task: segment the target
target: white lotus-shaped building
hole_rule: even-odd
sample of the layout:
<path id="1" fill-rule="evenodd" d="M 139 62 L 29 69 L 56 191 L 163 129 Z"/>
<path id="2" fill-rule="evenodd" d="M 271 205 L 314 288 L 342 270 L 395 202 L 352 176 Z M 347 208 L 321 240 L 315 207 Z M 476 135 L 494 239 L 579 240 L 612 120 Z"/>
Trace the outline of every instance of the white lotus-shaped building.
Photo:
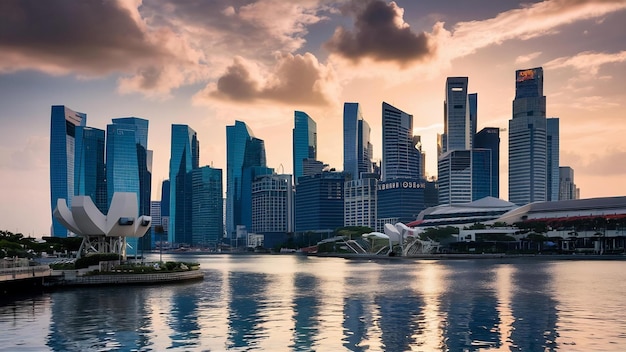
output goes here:
<path id="1" fill-rule="evenodd" d="M 117 253 L 126 259 L 126 237 L 141 237 L 149 230 L 151 223 L 151 217 L 146 215 L 138 216 L 138 204 L 136 192 L 116 192 L 113 196 L 107 215 L 101 213 L 89 196 L 74 196 L 72 200 L 71 211 L 68 207 L 65 199 L 58 199 L 56 208 L 53 213 L 54 217 L 69 230 L 78 235 L 83 236 L 83 241 L 77 257 L 89 252 L 102 252 Z"/>

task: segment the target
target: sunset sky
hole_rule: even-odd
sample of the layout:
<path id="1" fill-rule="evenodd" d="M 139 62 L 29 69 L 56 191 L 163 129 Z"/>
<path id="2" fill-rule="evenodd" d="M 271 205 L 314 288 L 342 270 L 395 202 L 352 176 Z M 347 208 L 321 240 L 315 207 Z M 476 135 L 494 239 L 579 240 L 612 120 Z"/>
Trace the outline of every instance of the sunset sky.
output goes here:
<path id="1" fill-rule="evenodd" d="M 626 1 L 549 0 L 545 1 L 475 0 L 441 1 L 387 1 L 265 0 L 73 1 L 1 0 L 0 11 L 0 229 L 39 237 L 50 233 L 49 156 L 50 106 L 62 105 L 87 114 L 87 125 L 103 129 L 116 117 L 136 116 L 150 120 L 148 145 L 154 152 L 153 199 L 160 199 L 160 182 L 168 177 L 171 124 L 187 124 L 197 131 L 201 144 L 200 164 L 226 170 L 225 127 L 240 119 L 247 123 L 257 137 L 265 140 L 268 165 L 284 173 L 292 172 L 291 143 L 294 110 L 306 111 L 318 124 L 318 159 L 342 170 L 342 111 L 344 102 L 359 102 L 372 131 L 375 159 L 381 159 L 381 105 L 383 100 L 412 115 L 416 134 L 421 135 L 429 176 L 436 176 L 436 135 L 443 132 L 443 101 L 446 76 L 469 76 L 469 91 L 478 93 L 478 127 L 501 127 L 500 198 L 508 199 L 508 121 L 511 117 L 515 83 L 515 70 L 543 66 L 548 117 L 560 117 L 560 165 L 573 167 L 582 198 L 626 195 Z"/>

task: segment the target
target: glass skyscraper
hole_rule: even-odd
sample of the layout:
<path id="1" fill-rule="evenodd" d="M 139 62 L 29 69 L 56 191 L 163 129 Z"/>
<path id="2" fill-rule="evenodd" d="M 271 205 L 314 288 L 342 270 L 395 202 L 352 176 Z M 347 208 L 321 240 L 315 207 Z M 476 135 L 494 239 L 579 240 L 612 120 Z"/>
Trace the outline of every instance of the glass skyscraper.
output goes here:
<path id="1" fill-rule="evenodd" d="M 169 174 L 170 187 L 169 198 L 169 222 L 168 241 L 172 243 L 192 245 L 192 183 L 190 171 L 199 167 L 199 143 L 196 132 L 187 125 L 173 124 L 171 130 L 171 148 Z"/>
<path id="2" fill-rule="evenodd" d="M 448 77 L 446 81 L 446 98 L 444 104 L 444 139 L 443 152 L 455 150 L 467 150 L 472 148 L 471 142 L 473 135 L 470 134 L 471 130 L 470 113 L 468 97 L 468 77 Z"/>
<path id="3" fill-rule="evenodd" d="M 382 182 L 399 178 L 420 178 L 421 158 L 421 153 L 418 147 L 419 137 L 413 135 L 413 116 L 402 111 L 383 101 L 382 106 L 382 141 L 383 145 L 382 149 Z"/>
<path id="4" fill-rule="evenodd" d="M 52 212 L 56 207 L 57 199 L 66 199 L 68 207 L 71 207 L 71 199 L 75 194 L 75 183 L 76 175 L 75 171 L 76 145 L 76 128 L 80 126 L 85 126 L 87 117 L 85 113 L 76 112 L 62 105 L 56 105 L 51 107 L 50 148 L 50 179 L 51 201 L 51 218 L 52 220 L 51 235 L 57 237 L 67 237 L 69 231 L 52 216 Z"/>
<path id="5" fill-rule="evenodd" d="M 547 132 L 546 109 L 546 98 L 543 94 L 543 72 L 542 67 L 516 71 L 516 94 L 513 103 L 513 116 L 509 123 L 509 201 L 519 206 L 534 202 L 547 200 Z"/>
<path id="6" fill-rule="evenodd" d="M 223 235 L 223 203 L 222 170 L 204 166 L 191 171 L 192 185 L 192 233 L 191 246 L 216 249 Z"/>
<path id="7" fill-rule="evenodd" d="M 499 144 L 500 146 L 499 128 L 493 127 L 485 127 L 474 136 L 474 147 L 480 149 L 489 149 L 491 152 L 491 163 L 490 167 L 491 173 L 491 187 L 490 196 L 499 198 Z"/>
<path id="8" fill-rule="evenodd" d="M 546 183 L 547 187 L 547 201 L 559 201 L 559 181 L 560 177 L 559 166 L 559 152 L 560 148 L 559 143 L 559 118 L 547 118 L 547 137 L 547 179 Z"/>
<path id="9" fill-rule="evenodd" d="M 344 172 L 348 173 L 352 179 L 356 179 L 360 178 L 361 173 L 371 173 L 373 169 L 371 160 L 373 153 L 373 147 L 370 140 L 371 129 L 369 125 L 363 118 L 359 103 L 344 103 L 343 125 L 344 139 Z"/>
<path id="10" fill-rule="evenodd" d="M 307 232 L 324 231 L 331 232 L 344 224 L 344 188 L 346 177 L 344 172 L 330 172 L 326 171 L 319 174 L 302 177 L 297 187 L 297 191 L 295 195 L 295 222 L 296 232 L 302 233 Z"/>
<path id="11" fill-rule="evenodd" d="M 137 194 L 139 210 L 139 215 L 150 215 L 151 176 L 152 162 L 152 151 L 147 150 L 148 120 L 134 117 L 112 119 L 112 124 L 107 125 L 106 162 L 107 203 L 110 205 L 114 192 L 132 192 Z M 140 243 L 138 238 L 127 238 L 128 246 L 127 253 L 133 255 L 138 254 L 140 249 L 150 249 L 150 236 L 143 236 Z"/>
<path id="12" fill-rule="evenodd" d="M 442 154 L 438 161 L 438 195 L 440 204 L 452 204 L 467 203 L 472 201 L 473 194 L 472 189 L 473 184 L 472 177 L 473 170 L 472 167 L 472 150 L 453 150 Z"/>
<path id="13" fill-rule="evenodd" d="M 75 166 L 75 195 L 85 195 L 90 196 L 97 208 L 104 214 L 108 213 L 107 197 L 105 159 L 105 130 L 82 126 L 77 126 L 75 142 L 76 147 Z"/>
<path id="14" fill-rule="evenodd" d="M 295 111 L 294 116 L 293 143 L 293 167 L 294 181 L 297 185 L 298 178 L 304 175 L 304 160 L 316 160 L 317 156 L 317 127 L 315 121 L 305 113 L 301 111 Z"/>
<path id="15" fill-rule="evenodd" d="M 227 158 L 227 177 L 226 200 L 226 230 L 229 237 L 236 234 L 237 225 L 242 225 L 242 176 L 245 168 L 255 166 L 266 166 L 266 160 L 264 144 L 263 140 L 254 137 L 253 133 L 243 121 L 235 121 L 235 124 L 231 126 L 226 126 Z"/>

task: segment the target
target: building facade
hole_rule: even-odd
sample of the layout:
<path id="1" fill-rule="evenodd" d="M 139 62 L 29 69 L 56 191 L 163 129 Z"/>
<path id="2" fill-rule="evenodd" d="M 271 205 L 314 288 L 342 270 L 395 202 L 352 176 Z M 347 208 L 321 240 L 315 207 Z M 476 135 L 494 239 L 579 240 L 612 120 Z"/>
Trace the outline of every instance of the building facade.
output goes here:
<path id="1" fill-rule="evenodd" d="M 480 130 L 474 137 L 474 147 L 478 149 L 489 149 L 491 152 L 491 163 L 490 167 L 491 173 L 491 190 L 489 195 L 496 198 L 499 198 L 499 147 L 500 145 L 499 128 L 493 127 L 487 127 Z"/>
<path id="2" fill-rule="evenodd" d="M 77 126 L 75 140 L 76 149 L 75 162 L 75 179 L 74 183 L 75 187 L 74 194 L 90 196 L 97 208 L 105 215 L 108 211 L 105 160 L 105 132 L 104 130 L 83 126 Z"/>
<path id="3" fill-rule="evenodd" d="M 559 166 L 560 160 L 559 155 L 560 151 L 559 134 L 559 118 L 547 118 L 546 123 L 547 133 L 546 137 L 547 157 L 547 172 L 546 170 L 547 178 L 546 183 L 547 201 L 559 201 L 559 189 L 560 177 Z"/>
<path id="4" fill-rule="evenodd" d="M 235 121 L 235 125 L 226 126 L 227 172 L 226 199 L 226 231 L 229 238 L 237 235 L 237 225 L 242 225 L 242 188 L 243 190 L 242 178 L 244 169 L 255 166 L 266 167 L 266 158 L 265 154 L 264 141 L 255 137 L 253 133 L 245 123 L 241 121 Z M 247 185 L 249 189 L 251 185 Z"/>
<path id="5" fill-rule="evenodd" d="M 344 226 L 363 226 L 375 229 L 377 221 L 377 193 L 378 179 L 371 177 L 368 177 L 359 179 L 346 181 L 344 188 Z"/>
<path id="6" fill-rule="evenodd" d="M 542 67 L 516 71 L 516 93 L 513 102 L 513 115 L 509 123 L 509 201 L 521 206 L 532 202 L 545 201 L 547 193 L 547 145 L 546 98 L 543 94 L 543 72 Z"/>
<path id="7" fill-rule="evenodd" d="M 207 166 L 191 170 L 192 196 L 192 218 L 191 247 L 207 248 L 215 250 L 220 242 L 223 234 L 223 203 L 222 170 Z"/>
<path id="8" fill-rule="evenodd" d="M 438 165 L 438 190 L 439 204 L 452 204 L 467 203 L 472 201 L 472 154 L 471 150 L 453 150 L 445 153 L 439 158 Z"/>
<path id="9" fill-rule="evenodd" d="M 468 94 L 468 77 L 448 77 L 446 81 L 446 98 L 444 104 L 444 118 L 443 153 L 454 150 L 468 150 L 472 147 L 471 142 L 472 138 Z"/>
<path id="10" fill-rule="evenodd" d="M 295 231 L 300 233 L 307 232 L 326 231 L 331 232 L 344 224 L 344 185 L 346 178 L 345 172 L 335 172 L 325 171 L 319 174 L 302 177 L 297 187 L 295 197 Z"/>
<path id="11" fill-rule="evenodd" d="M 559 186 L 559 200 L 568 200 L 579 199 L 579 190 L 576 185 L 574 179 L 574 170 L 568 166 L 564 166 L 559 168 L 560 175 Z"/>
<path id="12" fill-rule="evenodd" d="M 305 160 L 309 160 L 316 161 L 317 155 L 317 127 L 315 121 L 305 113 L 301 111 L 295 111 L 294 116 L 293 143 L 293 163 L 294 183 L 297 184 L 299 178 L 305 174 Z"/>
<path id="13" fill-rule="evenodd" d="M 373 147 L 370 141 L 371 128 L 368 123 L 364 120 L 359 103 L 344 103 L 343 125 L 344 139 L 344 170 L 352 179 L 356 179 L 360 178 L 361 173 L 371 173 L 373 170 L 372 160 L 373 152 Z"/>
<path id="14" fill-rule="evenodd" d="M 114 194 L 118 192 L 134 192 L 137 196 L 140 216 L 150 214 L 151 177 L 152 161 L 152 151 L 147 150 L 148 120 L 134 117 L 118 118 L 112 120 L 112 124 L 107 125 L 106 158 L 106 179 L 108 204 L 110 204 Z M 136 255 L 143 250 L 151 249 L 150 236 L 144 236 L 140 238 L 128 238 L 127 254 Z"/>
<path id="15" fill-rule="evenodd" d="M 286 234 L 294 231 L 294 190 L 292 180 L 292 175 L 276 174 L 269 174 L 256 177 L 252 184 L 252 224 L 251 228 L 253 233 L 262 234 L 281 233 Z"/>
<path id="16" fill-rule="evenodd" d="M 51 210 L 50 215 L 52 220 L 51 235 L 55 237 L 67 237 L 69 231 L 52 216 L 52 211 L 56 208 L 58 199 L 66 199 L 68 207 L 71 207 L 71 199 L 75 194 L 75 181 L 76 175 L 75 171 L 76 145 L 76 128 L 80 126 L 85 126 L 87 117 L 84 113 L 74 111 L 62 105 L 51 106 L 50 144 L 50 179 L 51 201 Z"/>
<path id="17" fill-rule="evenodd" d="M 419 143 L 420 141 L 419 137 L 413 135 L 413 116 L 402 111 L 383 101 L 382 106 L 382 144 L 383 142 L 382 154 L 381 181 L 393 180 L 400 178 L 419 178 L 421 175 L 421 152 Z"/>
<path id="18" fill-rule="evenodd" d="M 171 128 L 171 148 L 169 172 L 169 208 L 168 241 L 173 244 L 183 244 L 190 245 L 192 242 L 192 188 L 191 171 L 199 167 L 199 143 L 196 132 L 187 125 L 173 124 Z"/>

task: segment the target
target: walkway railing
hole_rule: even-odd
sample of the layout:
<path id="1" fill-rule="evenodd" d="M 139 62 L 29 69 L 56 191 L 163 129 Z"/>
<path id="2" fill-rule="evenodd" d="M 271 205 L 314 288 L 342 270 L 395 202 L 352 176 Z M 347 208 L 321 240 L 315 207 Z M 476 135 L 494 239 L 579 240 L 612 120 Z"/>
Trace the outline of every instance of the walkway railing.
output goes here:
<path id="1" fill-rule="evenodd" d="M 45 265 L 39 265 L 37 266 L 18 267 L 10 268 L 4 268 L 0 269 L 0 282 L 5 282 L 9 281 L 49 276 L 51 275 L 51 270 L 49 266 Z"/>

